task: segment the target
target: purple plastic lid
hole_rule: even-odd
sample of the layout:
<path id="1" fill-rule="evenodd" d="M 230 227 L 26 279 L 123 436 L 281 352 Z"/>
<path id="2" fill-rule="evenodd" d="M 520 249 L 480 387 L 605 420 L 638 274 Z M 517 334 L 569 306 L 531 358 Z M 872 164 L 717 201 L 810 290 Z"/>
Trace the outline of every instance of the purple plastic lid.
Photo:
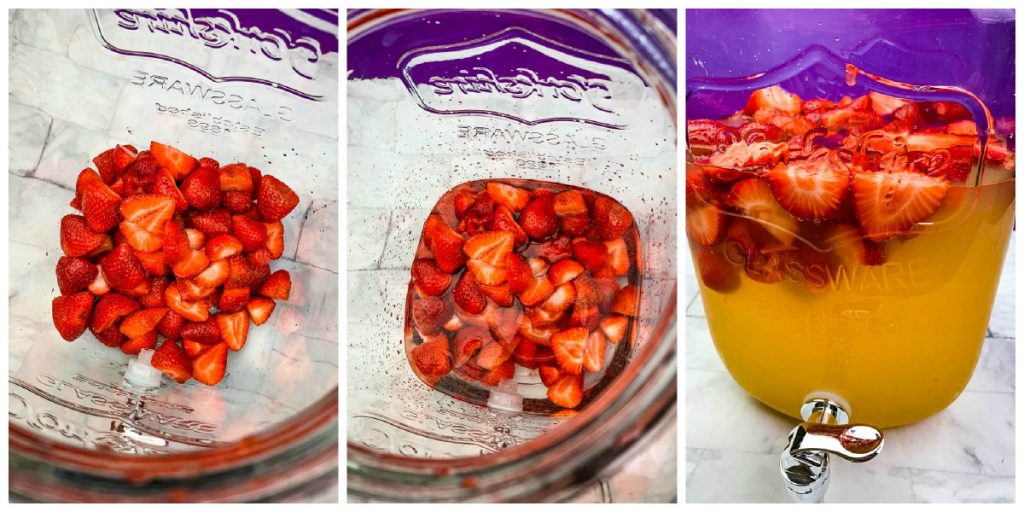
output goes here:
<path id="1" fill-rule="evenodd" d="M 964 88 L 978 95 L 996 117 L 1014 117 L 1015 54 L 1014 47 L 1014 10 L 805 10 L 783 9 L 729 10 L 692 10 L 687 10 L 687 95 L 691 94 L 694 84 L 707 77 L 744 77 L 782 66 L 815 45 L 864 70 L 893 80 L 920 85 L 950 85 Z M 716 117 L 723 114 L 721 103 L 696 101 L 687 103 L 688 117 Z M 729 105 L 730 110 L 742 108 L 740 103 Z M 733 102 L 745 101 L 746 97 L 737 95 Z M 803 77 L 804 82 L 814 82 L 811 77 Z"/>

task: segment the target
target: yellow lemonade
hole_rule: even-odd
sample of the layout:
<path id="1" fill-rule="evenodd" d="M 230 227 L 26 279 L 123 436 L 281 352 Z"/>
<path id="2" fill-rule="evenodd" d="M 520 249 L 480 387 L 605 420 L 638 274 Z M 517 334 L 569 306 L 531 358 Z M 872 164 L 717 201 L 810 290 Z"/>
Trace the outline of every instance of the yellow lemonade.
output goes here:
<path id="1" fill-rule="evenodd" d="M 857 422 L 884 427 L 916 422 L 945 408 L 958 396 L 968 381 L 979 357 L 1013 223 L 1014 185 L 1012 173 L 998 168 L 984 172 L 985 183 L 976 187 L 952 184 L 934 215 L 902 235 L 877 243 L 885 258 L 865 265 L 841 245 L 844 238 L 804 236 L 822 226 L 802 222 L 787 253 L 795 256 L 780 259 L 775 280 L 747 270 L 747 259 L 728 238 L 712 248 L 691 241 L 708 324 L 719 354 L 734 379 L 758 400 L 787 415 L 799 417 L 801 405 L 809 398 L 831 398 L 841 403 Z M 750 222 L 750 216 L 732 211 L 729 223 Z M 726 278 L 708 272 L 732 272 Z"/>

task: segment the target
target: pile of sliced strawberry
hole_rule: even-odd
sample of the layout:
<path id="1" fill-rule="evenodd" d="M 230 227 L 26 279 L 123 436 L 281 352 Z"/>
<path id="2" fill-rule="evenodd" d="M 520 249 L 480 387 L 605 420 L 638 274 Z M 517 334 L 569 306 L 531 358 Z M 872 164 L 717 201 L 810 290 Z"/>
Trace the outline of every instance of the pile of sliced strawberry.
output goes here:
<path id="1" fill-rule="evenodd" d="M 288 300 L 292 281 L 287 270 L 271 271 L 270 262 L 283 256 L 284 230 L 281 221 L 300 202 L 295 192 L 279 180 L 243 163 L 221 166 L 211 158 L 196 159 L 168 145 L 152 142 L 149 151 L 137 151 L 132 145 L 116 146 L 93 159 L 96 169 L 87 168 L 79 174 L 71 206 L 81 212 L 64 216 L 60 222 L 61 257 L 55 269 L 61 295 L 52 300 L 53 323 L 65 341 L 74 341 L 88 329 L 102 343 L 131 355 L 157 347 L 159 336 L 165 337 L 153 355 L 152 365 L 181 384 L 191 378 L 210 386 L 219 382 L 225 374 L 228 350 L 239 351 L 246 342 L 250 321 L 258 326 L 268 321 L 277 300 Z"/>
<path id="2" fill-rule="evenodd" d="M 537 370 L 551 402 L 563 408 L 577 408 L 584 396 L 584 372 L 601 372 L 605 366 L 607 345 L 625 340 L 638 303 L 636 254 L 639 238 L 631 213 L 614 199 L 587 190 L 548 183 L 488 181 L 462 184 L 443 196 L 427 219 L 413 266 L 407 311 L 416 334 L 409 358 L 420 377 L 432 385 L 452 372 L 465 381 L 494 386 L 514 376 L 516 365 Z"/>
<path id="3" fill-rule="evenodd" d="M 872 92 L 856 99 L 846 97 L 836 102 L 821 99 L 805 100 L 776 86 L 754 91 L 744 109 L 725 120 L 698 119 L 687 122 L 693 164 L 686 178 L 686 227 L 703 283 L 713 289 L 726 293 L 740 285 L 739 271 L 756 281 L 772 283 L 788 279 L 805 282 L 810 288 L 824 288 L 827 273 L 845 265 L 878 265 L 884 262 L 885 242 L 908 235 L 916 225 L 931 218 L 940 207 L 950 187 L 967 181 L 978 161 L 977 130 L 966 109 L 954 103 L 909 101 Z M 991 139 L 985 156 L 989 165 L 1012 169 L 1015 159 L 1002 140 Z"/>

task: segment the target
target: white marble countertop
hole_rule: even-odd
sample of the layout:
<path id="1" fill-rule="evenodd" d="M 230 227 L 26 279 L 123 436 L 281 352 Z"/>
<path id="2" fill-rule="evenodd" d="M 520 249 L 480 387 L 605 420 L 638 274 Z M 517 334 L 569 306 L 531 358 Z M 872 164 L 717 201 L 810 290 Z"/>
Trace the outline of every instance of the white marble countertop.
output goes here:
<path id="1" fill-rule="evenodd" d="M 857 464 L 834 459 L 827 502 L 1014 502 L 1015 432 L 1014 260 L 1015 242 L 1011 242 L 980 361 L 964 392 L 947 409 L 919 423 L 885 430 L 885 451 L 869 463 Z M 760 404 L 736 385 L 719 358 L 708 330 L 692 264 L 687 256 L 686 266 L 685 311 L 686 455 L 686 502 L 790 502 L 778 474 L 779 457 L 789 431 L 797 422 Z"/>

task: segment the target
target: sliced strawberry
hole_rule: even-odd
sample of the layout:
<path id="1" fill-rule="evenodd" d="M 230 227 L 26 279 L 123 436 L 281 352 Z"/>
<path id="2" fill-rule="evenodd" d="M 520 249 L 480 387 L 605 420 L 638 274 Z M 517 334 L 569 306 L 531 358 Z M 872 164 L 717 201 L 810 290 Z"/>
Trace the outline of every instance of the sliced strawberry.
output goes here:
<path id="1" fill-rule="evenodd" d="M 515 373 L 515 369 L 513 361 L 511 359 L 507 359 L 506 361 L 492 369 L 478 379 L 484 386 L 495 386 L 499 385 L 501 381 L 513 378 Z"/>
<path id="2" fill-rule="evenodd" d="M 499 306 L 504 307 L 511 307 L 514 302 L 514 297 L 508 284 L 502 284 L 495 286 L 484 285 L 481 281 L 480 286 L 481 291 L 489 298 Z"/>
<path id="3" fill-rule="evenodd" d="M 228 191 L 223 193 L 222 200 L 222 204 L 229 212 L 237 214 L 244 214 L 249 211 L 253 206 L 252 200 L 250 192 L 234 191 Z"/>
<path id="4" fill-rule="evenodd" d="M 584 272 L 584 266 L 572 259 L 563 259 L 553 264 L 549 267 L 547 275 L 553 286 L 560 286 L 571 281 Z"/>
<path id="5" fill-rule="evenodd" d="M 487 192 L 495 202 L 506 207 L 513 212 L 518 212 L 524 209 L 530 200 L 530 196 L 529 192 L 514 186 L 492 181 L 487 183 L 486 188 Z"/>
<path id="6" fill-rule="evenodd" d="M 838 168 L 826 160 L 801 160 L 778 165 L 767 173 L 767 177 L 776 201 L 795 217 L 804 220 L 820 221 L 833 219 L 837 217 L 848 190 L 850 182 L 850 174 L 847 170 Z"/>
<path id="7" fill-rule="evenodd" d="M 104 295 L 96 304 L 95 309 L 92 313 L 91 330 L 94 332 L 101 332 L 105 331 L 116 324 L 122 317 L 135 312 L 141 308 L 140 304 L 135 300 L 117 292 Z"/>
<path id="8" fill-rule="evenodd" d="M 481 260 L 471 259 L 466 264 L 468 269 L 473 275 L 481 286 L 496 286 L 500 285 L 506 281 L 507 275 L 504 268 L 493 266 Z"/>
<path id="9" fill-rule="evenodd" d="M 455 210 L 456 218 L 460 220 L 463 219 L 466 213 L 475 202 L 479 193 L 468 187 L 462 187 L 455 192 L 453 204 Z"/>
<path id="10" fill-rule="evenodd" d="M 125 317 L 121 322 L 119 327 L 121 332 L 130 339 L 138 337 L 155 330 L 156 326 L 167 312 L 167 308 L 159 307 L 142 309 L 134 312 Z"/>
<path id="11" fill-rule="evenodd" d="M 588 334 L 587 329 L 582 327 L 576 327 L 558 332 L 551 337 L 551 347 L 560 368 L 567 373 L 577 375 L 581 373 L 584 360 L 585 345 Z"/>
<path id="12" fill-rule="evenodd" d="M 462 309 L 471 314 L 477 314 L 482 313 L 487 304 L 487 299 L 476 280 L 472 272 L 464 272 L 456 284 L 453 293 L 453 301 Z"/>
<path id="13" fill-rule="evenodd" d="M 126 221 L 133 223 L 142 229 L 156 235 L 162 235 L 166 224 L 174 214 L 175 208 L 175 203 L 173 199 L 165 195 L 149 194 L 144 194 L 126 198 L 120 207 L 120 212 Z"/>
<path id="14" fill-rule="evenodd" d="M 880 242 L 907 232 L 916 224 L 930 218 L 940 207 L 950 186 L 949 182 L 942 179 L 909 172 L 897 172 L 893 173 L 864 173 L 854 176 L 852 189 L 856 214 L 866 238 L 874 242 Z"/>
<path id="15" fill-rule="evenodd" d="M 499 232 L 507 232 L 513 234 L 514 247 L 517 248 L 528 242 L 528 237 L 526 233 L 517 223 L 510 210 L 505 205 L 499 205 L 495 210 L 491 227 L 492 231 Z"/>
<path id="16" fill-rule="evenodd" d="M 167 307 L 185 319 L 193 321 L 205 321 L 209 316 L 209 304 L 203 300 L 192 302 L 183 300 L 179 289 L 176 283 L 171 283 L 165 291 L 164 297 Z"/>
<path id="17" fill-rule="evenodd" d="M 423 343 L 413 348 L 410 353 L 414 367 L 427 381 L 433 383 L 440 379 L 452 369 L 452 355 L 449 346 L 449 340 L 444 336 L 433 336 Z"/>
<path id="18" fill-rule="evenodd" d="M 557 326 L 541 327 L 533 324 L 528 315 L 521 315 L 518 333 L 524 338 L 540 345 L 550 345 L 550 338 L 558 330 Z"/>
<path id="19" fill-rule="evenodd" d="M 246 259 L 252 274 L 252 283 L 258 284 L 268 277 L 271 269 L 269 264 L 272 259 L 270 253 L 265 249 L 261 248 L 246 255 Z"/>
<path id="20" fill-rule="evenodd" d="M 237 240 L 241 243 L 245 252 L 251 252 L 265 247 L 267 239 L 267 232 L 265 224 L 254 220 L 244 215 L 234 215 L 232 218 L 232 233 Z"/>
<path id="21" fill-rule="evenodd" d="M 448 288 L 451 283 L 452 276 L 441 269 L 435 260 L 420 258 L 414 261 L 412 265 L 412 276 L 413 282 L 420 294 L 427 296 L 438 296 L 444 293 Z"/>
<path id="22" fill-rule="evenodd" d="M 199 322 L 190 321 L 184 323 L 180 330 L 180 334 L 183 338 L 188 339 L 205 344 L 213 344 L 221 341 L 221 334 L 219 320 L 216 318 L 208 318 L 207 320 Z"/>
<path id="23" fill-rule="evenodd" d="M 149 281 L 149 288 L 147 293 L 139 297 L 139 301 L 143 306 L 148 308 L 165 306 L 163 296 L 169 281 L 165 276 L 152 276 Z"/>
<path id="24" fill-rule="evenodd" d="M 437 214 L 430 214 L 424 226 L 424 238 L 427 246 L 431 251 L 441 269 L 448 273 L 454 273 L 465 264 L 467 258 L 463 251 L 466 240 L 456 232 Z"/>
<path id="25" fill-rule="evenodd" d="M 173 380 L 179 383 L 183 383 L 189 380 L 192 375 L 192 366 L 191 359 L 182 347 L 172 340 L 165 340 L 156 350 L 152 356 L 150 364 L 155 368 Z"/>
<path id="26" fill-rule="evenodd" d="M 739 268 L 725 258 L 725 253 L 721 248 L 713 247 L 695 246 L 693 250 L 695 268 L 704 286 L 721 293 L 728 293 L 740 287 Z M 745 252 L 740 261 L 742 263 L 748 260 Z"/>
<path id="27" fill-rule="evenodd" d="M 183 349 L 190 358 L 195 358 L 200 354 L 204 352 L 211 347 L 188 339 L 182 339 L 181 342 Z"/>
<path id="28" fill-rule="evenodd" d="M 727 145 L 739 140 L 740 136 L 734 128 L 709 119 L 689 119 L 687 123 L 686 136 L 688 149 L 697 155 L 705 155 L 715 150 L 720 146 Z"/>
<path id="29" fill-rule="evenodd" d="M 220 260 L 239 253 L 243 252 L 243 245 L 238 239 L 231 235 L 227 234 L 219 234 L 212 237 L 206 242 L 205 251 L 209 260 L 214 261 Z"/>
<path id="30" fill-rule="evenodd" d="M 548 399 L 554 404 L 564 408 L 574 408 L 578 406 L 582 400 L 582 375 L 563 374 L 555 381 L 551 385 L 547 391 Z"/>
<path id="31" fill-rule="evenodd" d="M 150 152 L 153 156 L 160 167 L 171 173 L 175 180 L 179 180 L 185 177 L 196 167 L 197 163 L 196 159 L 189 155 L 169 145 L 166 145 L 153 141 L 150 146 Z"/>
<path id="32" fill-rule="evenodd" d="M 271 254 L 272 259 L 278 259 L 283 255 L 284 245 L 284 231 L 283 226 L 280 221 L 265 223 L 267 235 L 266 248 Z"/>
<path id="33" fill-rule="evenodd" d="M 597 271 L 604 267 L 607 262 L 608 256 L 606 247 L 603 243 L 582 239 L 577 239 L 572 242 L 573 257 L 587 269 L 592 273 Z"/>
<path id="34" fill-rule="evenodd" d="M 477 355 L 476 361 L 479 366 L 487 370 L 491 370 L 503 364 L 508 361 L 512 354 L 512 350 L 507 346 L 501 343 L 495 341 L 484 345 Z"/>
<path id="35" fill-rule="evenodd" d="M 55 326 L 62 337 L 67 341 L 73 341 L 83 333 L 88 326 L 94 303 L 94 296 L 88 290 L 67 295 L 56 297 L 52 300 L 51 307 L 52 318 Z"/>
<path id="36" fill-rule="evenodd" d="M 611 307 L 611 312 L 633 317 L 637 316 L 638 289 L 634 285 L 630 284 L 619 290 L 616 294 Z"/>
<path id="37" fill-rule="evenodd" d="M 230 232 L 232 225 L 232 217 L 226 210 L 220 209 L 216 209 L 208 212 L 193 212 L 190 216 L 192 226 L 208 237 Z"/>
<path id="38" fill-rule="evenodd" d="M 594 372 L 598 372 L 603 368 L 605 357 L 607 339 L 601 330 L 594 330 L 588 336 L 585 345 L 583 366 L 587 371 Z"/>
<path id="39" fill-rule="evenodd" d="M 566 237 L 560 237 L 553 240 L 531 247 L 537 255 L 544 258 L 548 261 L 553 263 L 572 256 L 572 251 L 570 239 Z"/>
<path id="40" fill-rule="evenodd" d="M 99 233 L 111 230 L 118 223 L 117 212 L 118 208 L 122 201 L 121 197 L 108 186 L 96 172 L 90 169 L 85 169 L 79 174 L 76 184 L 76 196 L 87 223 L 92 231 Z"/>
<path id="41" fill-rule="evenodd" d="M 105 242 L 109 242 L 109 236 L 93 232 L 89 227 L 84 216 L 78 215 L 69 215 L 62 217 L 60 225 L 60 239 L 61 247 L 65 255 L 72 257 L 84 256 L 100 248 Z"/>
<path id="42" fill-rule="evenodd" d="M 162 276 L 167 274 L 168 268 L 164 261 L 164 255 L 162 251 L 157 250 L 154 252 L 141 252 L 137 250 L 133 250 L 133 254 L 145 270 L 152 276 Z M 162 239 L 157 238 L 158 242 L 162 245 Z M 130 240 L 128 245 L 131 245 Z"/>
<path id="43" fill-rule="evenodd" d="M 443 325 L 452 317 L 453 309 L 451 305 L 448 301 L 433 297 L 417 298 L 413 299 L 412 310 L 412 315 L 413 323 L 418 332 L 424 337 L 439 334 Z"/>
<path id="44" fill-rule="evenodd" d="M 573 306 L 576 298 L 575 286 L 571 283 L 565 283 L 558 286 L 555 290 L 543 303 L 540 308 L 550 314 L 559 314 Z"/>
<path id="45" fill-rule="evenodd" d="M 180 186 L 181 193 L 192 207 L 204 211 L 210 210 L 220 205 L 222 196 L 219 174 L 218 170 L 212 167 L 200 166 L 192 171 L 185 177 Z"/>
<path id="46" fill-rule="evenodd" d="M 701 245 L 710 246 L 719 243 L 725 231 L 726 216 L 719 207 L 707 203 L 703 203 L 687 210 L 686 215 L 686 231 L 689 239 Z"/>
<path id="47" fill-rule="evenodd" d="M 260 180 L 256 197 L 259 210 L 264 220 L 272 222 L 281 220 L 296 207 L 299 202 L 299 197 L 291 188 L 271 175 L 266 175 Z"/>
<path id="48" fill-rule="evenodd" d="M 559 227 L 558 218 L 555 213 L 554 206 L 554 197 L 550 195 L 543 196 L 534 198 L 523 210 L 518 220 L 519 224 L 526 233 L 531 239 L 539 241 L 544 240 L 556 233 Z"/>
<path id="49" fill-rule="evenodd" d="M 118 347 L 128 340 L 123 334 L 121 334 L 116 324 L 107 329 L 99 332 L 91 329 L 90 330 L 100 343 L 108 347 Z"/>
<path id="50" fill-rule="evenodd" d="M 106 281 L 114 288 L 121 290 L 129 290 L 137 286 L 146 279 L 147 274 L 127 244 L 122 244 L 113 249 L 101 259 L 101 265 Z"/>
<path id="51" fill-rule="evenodd" d="M 885 259 L 882 246 L 867 239 L 855 225 L 845 223 L 835 225 L 828 228 L 824 245 L 832 250 L 842 263 L 851 268 L 858 265 L 867 266 L 881 265 Z"/>
<path id="52" fill-rule="evenodd" d="M 771 187 L 767 181 L 759 178 L 750 178 L 739 182 L 732 187 L 726 200 L 727 204 L 738 209 L 746 216 L 757 221 L 762 225 L 777 239 L 785 245 L 791 244 L 796 234 L 797 222 L 774 198 Z"/>
<path id="53" fill-rule="evenodd" d="M 249 317 L 247 311 L 242 310 L 234 313 L 221 313 L 215 316 L 216 322 L 220 335 L 222 341 L 233 351 L 239 351 L 246 343 L 249 324 Z"/>
<path id="54" fill-rule="evenodd" d="M 587 205 L 581 192 L 577 190 L 568 190 L 555 195 L 553 199 L 553 209 L 558 217 L 574 216 L 588 213 Z"/>
<path id="55" fill-rule="evenodd" d="M 206 256 L 205 251 L 191 249 L 184 258 L 172 265 L 172 269 L 175 276 L 179 278 L 188 278 L 197 275 L 208 267 L 210 262 Z"/>
<path id="56" fill-rule="evenodd" d="M 626 275 L 630 267 L 630 263 L 627 245 L 622 238 L 611 241 L 606 241 L 605 243 L 608 253 L 608 266 L 614 271 L 615 275 Z"/>
<path id="57" fill-rule="evenodd" d="M 488 330 L 475 327 L 469 327 L 459 330 L 455 337 L 454 344 L 454 367 L 459 368 L 469 362 L 484 345 L 493 343 L 492 338 Z"/>
<path id="58" fill-rule="evenodd" d="M 121 233 L 125 238 L 125 242 L 135 251 L 139 253 L 149 253 L 161 250 L 163 243 L 163 239 L 161 235 L 154 234 L 146 230 L 136 223 L 125 220 L 118 226 Z"/>
<path id="59" fill-rule="evenodd" d="M 515 348 L 512 353 L 512 358 L 515 363 L 526 368 L 536 369 L 540 363 L 538 356 L 538 350 L 540 347 L 535 343 L 521 336 L 517 336 L 515 343 Z"/>
<path id="60" fill-rule="evenodd" d="M 505 262 L 505 257 L 512 251 L 514 238 L 511 233 L 503 231 L 498 231 L 494 232 L 485 232 L 472 237 L 465 243 L 463 250 L 466 255 L 471 259 L 475 259 L 495 267 L 503 267 Z"/>
<path id="61" fill-rule="evenodd" d="M 96 296 L 98 297 L 107 294 L 110 290 L 110 286 L 106 281 L 100 268 L 95 279 L 88 286 L 88 290 Z"/>
<path id="62" fill-rule="evenodd" d="M 275 307 L 275 304 L 273 300 L 258 296 L 256 297 L 251 297 L 247 303 L 246 308 L 252 320 L 255 325 L 261 325 L 267 321 L 271 315 Z"/>
<path id="63" fill-rule="evenodd" d="M 255 187 L 252 174 L 251 174 L 247 165 L 240 163 L 225 165 L 219 169 L 219 178 L 220 190 L 224 192 L 234 191 L 239 192 L 247 192 L 251 193 Z"/>
<path id="64" fill-rule="evenodd" d="M 263 283 L 257 292 L 262 296 L 274 299 L 288 301 L 292 284 L 290 274 L 287 270 L 280 269 L 272 273 Z"/>
<path id="65" fill-rule="evenodd" d="M 174 200 L 175 205 L 174 214 L 179 214 L 185 211 L 188 207 L 188 203 L 178 188 L 173 177 L 166 171 L 162 170 L 157 173 L 151 188 L 151 193 L 165 196 Z"/>
<path id="66" fill-rule="evenodd" d="M 519 294 L 519 299 L 524 306 L 534 306 L 546 300 L 555 291 L 555 287 L 545 275 L 544 277 L 536 278 L 526 290 Z"/>
<path id="67" fill-rule="evenodd" d="M 599 324 L 601 330 L 612 344 L 618 344 L 625 336 L 628 324 L 628 318 L 618 315 L 611 315 L 601 320 Z"/>
<path id="68" fill-rule="evenodd" d="M 98 270 L 97 266 L 82 258 L 62 256 L 58 261 L 56 268 L 56 274 L 58 285 L 62 295 L 65 295 L 85 289 L 95 280 L 98 274 Z"/>
<path id="69" fill-rule="evenodd" d="M 741 140 L 726 147 L 724 151 L 713 154 L 707 161 L 715 168 L 722 169 L 723 179 L 717 181 L 731 181 L 740 177 L 733 170 L 765 165 L 773 165 L 788 158 L 790 145 L 786 142 L 776 143 L 766 141 L 749 143 Z"/>
<path id="70" fill-rule="evenodd" d="M 193 358 L 192 363 L 192 376 L 198 381 L 207 385 L 214 385 L 220 382 L 225 375 L 228 346 L 224 343 L 219 343 L 207 349 Z"/>
<path id="71" fill-rule="evenodd" d="M 243 309 L 247 304 L 251 295 L 250 289 L 246 287 L 238 288 L 225 287 L 217 303 L 217 307 L 222 312 L 233 312 Z"/>
<path id="72" fill-rule="evenodd" d="M 130 339 L 120 345 L 120 349 L 124 354 L 131 355 L 137 355 L 144 349 L 152 349 L 156 346 L 158 338 L 155 330 L 151 330 L 151 331 Z"/>
<path id="73" fill-rule="evenodd" d="M 801 111 L 801 98 L 794 94 L 788 92 L 780 86 L 776 85 L 754 91 L 748 101 L 743 111 L 744 113 L 749 115 L 761 110 L 769 110 L 789 115 L 798 115 Z"/>
<path id="74" fill-rule="evenodd" d="M 164 256 L 164 263 L 171 265 L 176 264 L 189 256 L 191 250 L 189 244 L 186 234 L 178 222 L 172 220 L 165 223 L 164 236 L 162 244 Z"/>
<path id="75" fill-rule="evenodd" d="M 209 297 L 214 293 L 214 289 L 201 286 L 191 279 L 181 278 L 176 281 L 181 295 L 182 299 L 186 301 L 195 301 Z"/>
<path id="76" fill-rule="evenodd" d="M 136 158 L 138 154 L 138 150 L 132 145 L 117 145 L 112 151 L 112 164 L 113 168 L 116 173 L 123 173 Z"/>
<path id="77" fill-rule="evenodd" d="M 533 285 L 534 277 L 532 271 L 522 256 L 517 253 L 509 253 L 505 259 L 506 279 L 509 285 L 511 293 L 518 295 Z"/>
<path id="78" fill-rule="evenodd" d="M 253 284 L 253 274 L 246 259 L 241 255 L 234 255 L 225 259 L 229 264 L 229 277 L 225 284 L 225 288 L 239 288 L 243 287 L 247 288 Z"/>
<path id="79" fill-rule="evenodd" d="M 623 236 L 628 229 L 633 223 L 633 218 L 629 211 L 622 205 L 616 201 L 603 196 L 598 196 L 594 202 L 594 211 L 593 218 L 598 233 L 603 240 L 614 240 Z"/>
<path id="80" fill-rule="evenodd" d="M 588 330 L 595 328 L 600 318 L 601 292 L 594 280 L 585 274 L 578 277 L 574 282 L 576 294 L 576 298 L 570 318 L 570 324 L 577 327 L 582 327 Z"/>

